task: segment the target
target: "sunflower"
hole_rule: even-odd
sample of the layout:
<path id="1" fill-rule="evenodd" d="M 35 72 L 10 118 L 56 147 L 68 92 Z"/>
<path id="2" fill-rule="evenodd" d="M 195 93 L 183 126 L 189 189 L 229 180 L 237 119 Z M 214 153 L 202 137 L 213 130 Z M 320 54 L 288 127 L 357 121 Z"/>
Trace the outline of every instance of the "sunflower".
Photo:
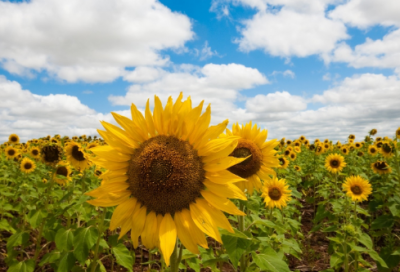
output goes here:
<path id="1" fill-rule="evenodd" d="M 280 143 L 275 140 L 266 141 L 268 131 L 257 128 L 257 125 L 252 126 L 251 122 L 241 126 L 237 123 L 232 125 L 232 133 L 228 128 L 227 131 L 226 136 L 235 137 L 239 137 L 238 144 L 234 151 L 229 155 L 238 158 L 243 158 L 251 155 L 251 157 L 242 162 L 231 167 L 227 170 L 247 181 L 239 182 L 236 185 L 244 191 L 246 189 L 249 195 L 252 195 L 255 188 L 258 192 L 262 189 L 261 179 L 264 180 L 270 179 L 270 175 L 274 176 L 275 172 L 271 167 L 279 167 L 279 162 L 275 155 L 276 151 L 273 149 Z"/>
<path id="2" fill-rule="evenodd" d="M 8 146 L 5 150 L 5 154 L 7 159 L 13 159 L 18 156 L 19 153 L 18 153 L 17 149 L 11 146 Z"/>
<path id="3" fill-rule="evenodd" d="M 325 152 L 324 146 L 322 144 L 318 144 L 315 149 L 315 154 L 318 155 L 319 155 Z"/>
<path id="4" fill-rule="evenodd" d="M 348 197 L 349 196 L 354 201 L 358 201 L 360 202 L 364 200 L 367 200 L 368 196 L 372 193 L 372 188 L 370 183 L 365 179 L 359 176 L 349 176 L 345 181 L 343 185 L 343 191 L 345 191 Z"/>
<path id="5" fill-rule="evenodd" d="M 309 147 L 310 152 L 311 151 L 314 151 L 316 147 L 315 144 L 311 144 Z"/>
<path id="6" fill-rule="evenodd" d="M 288 146 L 292 144 L 292 141 L 291 140 L 287 140 L 286 143 Z"/>
<path id="7" fill-rule="evenodd" d="M 371 129 L 369 133 L 371 136 L 375 135 L 377 133 L 377 129 Z"/>
<path id="8" fill-rule="evenodd" d="M 400 126 L 396 131 L 396 132 L 395 135 L 396 133 L 396 138 L 400 139 Z"/>
<path id="9" fill-rule="evenodd" d="M 380 149 L 380 153 L 385 157 L 389 158 L 393 156 L 393 148 L 389 142 L 388 141 L 384 141 L 382 144 L 381 148 Z"/>
<path id="10" fill-rule="evenodd" d="M 381 174 L 385 174 L 390 173 L 392 172 L 391 168 L 388 164 L 387 162 L 383 161 L 378 161 L 371 164 L 371 167 L 374 172 L 374 173 Z"/>
<path id="11" fill-rule="evenodd" d="M 51 138 L 50 141 L 51 143 L 56 144 L 60 144 L 60 143 L 59 139 L 54 137 L 55 138 Z"/>
<path id="12" fill-rule="evenodd" d="M 223 212 L 238 215 L 245 215 L 227 198 L 235 198 L 246 200 L 246 195 L 233 183 L 245 180 L 233 174 L 227 169 L 250 158 L 248 155 L 240 158 L 229 156 L 235 149 L 240 137 L 232 136 L 217 138 L 226 128 L 228 121 L 209 128 L 211 113 L 210 105 L 201 116 L 203 102 L 193 109 L 191 99 L 182 101 L 182 92 L 174 104 L 170 96 L 166 105 L 163 109 L 160 99 L 155 95 L 155 106 L 152 114 L 147 100 L 144 117 L 133 103 L 131 107 L 132 120 L 116 113 L 112 113 L 117 122 L 123 129 L 106 122 L 101 122 L 106 131 L 97 130 L 109 145 L 96 147 L 90 150 L 98 156 L 92 160 L 98 165 L 109 170 L 101 176 L 103 180 L 100 187 L 86 194 L 97 198 L 87 202 L 93 205 L 107 207 L 118 205 L 113 214 L 110 223 L 111 231 L 121 226 L 120 239 L 131 229 L 131 237 L 134 247 L 138 247 L 138 236 L 148 249 L 159 247 L 168 266 L 178 236 L 185 248 L 199 255 L 198 245 L 207 248 L 207 241 L 204 233 L 222 243 L 218 227 L 234 232 Z M 256 142 L 264 142 L 267 133 L 261 133 L 260 137 L 256 138 Z M 269 147 L 274 145 L 266 143 Z"/>
<path id="13" fill-rule="evenodd" d="M 13 134 L 9 135 L 9 142 L 15 144 L 19 143 L 20 140 L 18 135 L 16 134 Z"/>
<path id="14" fill-rule="evenodd" d="M 301 171 L 301 167 L 297 165 L 294 166 L 295 171 L 300 172 Z"/>
<path id="15" fill-rule="evenodd" d="M 20 168 L 20 170 L 25 173 L 28 174 L 34 171 L 36 167 L 36 164 L 30 159 L 26 157 L 21 161 Z"/>
<path id="16" fill-rule="evenodd" d="M 94 142 L 91 143 L 86 146 L 86 149 L 90 149 L 98 146 L 98 143 Z"/>
<path id="17" fill-rule="evenodd" d="M 36 159 L 40 158 L 40 148 L 36 147 L 32 147 L 29 151 L 29 153 L 32 157 Z"/>
<path id="18" fill-rule="evenodd" d="M 79 143 L 75 142 L 69 142 L 65 149 L 68 162 L 79 171 L 83 171 L 90 166 L 90 162 L 87 155 L 84 151 Z"/>
<path id="19" fill-rule="evenodd" d="M 306 147 L 307 146 L 309 145 L 309 140 L 307 139 L 305 139 L 303 143 Z"/>
<path id="20" fill-rule="evenodd" d="M 368 148 L 368 153 L 373 156 L 375 156 L 378 152 L 378 148 L 374 145 L 370 145 Z"/>
<path id="21" fill-rule="evenodd" d="M 324 144 L 329 144 L 330 143 L 329 139 L 325 139 L 324 142 Z"/>
<path id="22" fill-rule="evenodd" d="M 356 149 L 360 149 L 362 147 L 362 143 L 358 142 L 357 141 L 354 145 Z"/>
<path id="23" fill-rule="evenodd" d="M 376 137 L 375 141 L 378 142 L 383 140 L 382 137 Z"/>
<path id="24" fill-rule="evenodd" d="M 102 171 L 101 167 L 96 167 L 94 171 L 94 175 L 98 177 L 100 177 L 103 173 L 103 169 Z"/>
<path id="25" fill-rule="evenodd" d="M 300 147 L 301 146 L 301 142 L 297 140 L 293 142 L 293 145 L 296 147 Z"/>
<path id="26" fill-rule="evenodd" d="M 292 150 L 286 149 L 283 154 L 284 156 L 288 157 L 290 155 L 291 151 Z"/>
<path id="27" fill-rule="evenodd" d="M 66 185 L 71 179 L 70 174 L 71 176 L 71 169 L 67 162 L 61 161 L 56 167 L 56 169 L 53 175 L 53 180 L 59 184 L 62 185 Z"/>
<path id="28" fill-rule="evenodd" d="M 297 156 L 295 152 L 291 152 L 289 156 L 292 161 L 296 160 Z"/>
<path id="29" fill-rule="evenodd" d="M 314 144 L 320 143 L 320 140 L 319 139 L 315 139 Z"/>
<path id="30" fill-rule="evenodd" d="M 372 140 L 370 136 L 365 136 L 365 140 L 363 141 L 370 143 L 368 142 L 372 142 Z"/>
<path id="31" fill-rule="evenodd" d="M 325 168 L 330 172 L 335 174 L 336 173 L 341 172 L 346 165 L 346 163 L 343 156 L 340 155 L 335 153 L 336 154 L 331 154 L 326 157 L 325 162 Z"/>
<path id="32" fill-rule="evenodd" d="M 304 143 L 305 139 L 306 141 L 305 135 L 304 137 L 303 135 L 299 137 L 299 140 Z"/>
<path id="33" fill-rule="evenodd" d="M 42 158 L 43 162 L 49 165 L 56 165 L 62 158 L 63 152 L 60 146 L 52 144 L 48 144 L 48 145 L 43 146 L 40 153 L 42 154 Z"/>
<path id="34" fill-rule="evenodd" d="M 268 181 L 266 181 L 262 189 L 262 197 L 264 197 L 265 206 L 271 208 L 277 207 L 280 209 L 283 207 L 287 206 L 287 202 L 289 202 L 291 198 L 291 190 L 288 189 L 289 187 L 286 183 L 285 179 L 281 179 L 277 180 L 279 179 L 275 177 L 274 178 Z"/>
<path id="35" fill-rule="evenodd" d="M 279 162 L 279 166 L 280 164 L 279 168 L 281 168 L 286 169 L 289 165 L 289 160 L 284 157 L 280 157 L 278 158 Z"/>
<path id="36" fill-rule="evenodd" d="M 323 148 L 324 146 L 324 150 L 329 150 L 331 147 L 332 146 L 328 143 L 324 143 Z"/>
<path id="37" fill-rule="evenodd" d="M 349 140 L 354 140 L 355 139 L 355 135 L 354 134 L 350 134 L 348 137 Z"/>
<path id="38" fill-rule="evenodd" d="M 295 145 L 294 150 L 296 153 L 301 153 L 301 148 L 297 146 L 296 147 Z"/>

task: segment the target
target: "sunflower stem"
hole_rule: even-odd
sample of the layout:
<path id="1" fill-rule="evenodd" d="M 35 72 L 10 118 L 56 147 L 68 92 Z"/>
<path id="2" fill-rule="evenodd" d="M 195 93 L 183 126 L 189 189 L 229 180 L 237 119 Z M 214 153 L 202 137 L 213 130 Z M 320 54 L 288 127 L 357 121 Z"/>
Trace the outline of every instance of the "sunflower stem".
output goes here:
<path id="1" fill-rule="evenodd" d="M 355 254 L 355 260 L 354 258 L 355 264 L 355 271 L 358 271 L 358 252 L 353 253 Z M 354 214 L 356 220 L 357 218 L 357 201 L 353 201 L 355 202 L 354 209 Z"/>
<path id="2" fill-rule="evenodd" d="M 246 269 L 246 255 L 245 253 L 241 255 L 240 262 L 240 271 L 245 271 Z M 245 220 L 244 216 L 238 216 L 239 226 L 239 231 L 244 232 L 245 230 Z M 244 204 L 241 200 L 240 203 L 240 207 L 239 207 L 241 211 L 244 211 Z"/>
<path id="3" fill-rule="evenodd" d="M 174 248 L 174 250 L 171 256 L 170 257 L 170 262 L 171 272 L 178 272 L 179 270 L 179 266 L 178 245 L 178 241 L 177 239 Z"/>
<path id="4" fill-rule="evenodd" d="M 395 150 L 394 155 L 395 153 L 395 160 L 396 170 L 398 175 L 399 183 L 400 181 L 400 170 L 398 157 L 397 146 L 397 137 L 396 139 L 394 149 Z M 400 183 L 399 184 L 400 186 Z"/>
<path id="5" fill-rule="evenodd" d="M 95 272 L 97 266 L 99 246 L 102 234 L 104 230 L 103 230 L 105 218 L 106 212 L 106 208 L 103 208 L 103 211 L 100 218 L 100 223 L 98 228 L 99 232 L 99 236 L 98 236 L 94 253 L 94 257 L 92 263 L 94 263 L 91 268 L 91 272 Z"/>

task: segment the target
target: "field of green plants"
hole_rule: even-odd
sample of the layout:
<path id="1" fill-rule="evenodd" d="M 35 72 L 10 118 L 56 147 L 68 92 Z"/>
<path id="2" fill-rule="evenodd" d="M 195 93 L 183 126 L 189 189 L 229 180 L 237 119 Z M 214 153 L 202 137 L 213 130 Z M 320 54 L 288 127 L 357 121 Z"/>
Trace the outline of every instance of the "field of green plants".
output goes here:
<path id="1" fill-rule="evenodd" d="M 296 139 L 267 140 L 267 132 L 250 123 L 226 129 L 227 123 L 209 127 L 209 109 L 203 110 L 184 103 L 168 103 L 163 111 L 157 104 L 152 115 L 149 109 L 144 116 L 136 108 L 132 108 L 132 119 L 113 115 L 122 128 L 103 122 L 106 131 L 99 131 L 101 138 L 87 136 L 71 137 L 56 135 L 32 139 L 23 144 L 15 133 L 0 148 L 0 271 L 20 272 L 49 271 L 67 272 L 90 271 L 274 271 L 400 271 L 400 188 L 399 147 L 400 129 L 393 129 L 393 135 L 380 135 L 374 128 L 360 140 L 352 135 L 343 143 L 322 139 L 307 139 L 303 136 Z"/>

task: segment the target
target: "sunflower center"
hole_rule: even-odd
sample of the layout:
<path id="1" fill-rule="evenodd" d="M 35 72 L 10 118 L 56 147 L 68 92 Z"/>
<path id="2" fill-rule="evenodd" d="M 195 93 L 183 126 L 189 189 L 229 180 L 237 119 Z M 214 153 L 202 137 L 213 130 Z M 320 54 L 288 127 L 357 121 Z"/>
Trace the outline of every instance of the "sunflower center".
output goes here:
<path id="1" fill-rule="evenodd" d="M 15 150 L 14 149 L 10 149 L 9 151 L 8 149 L 8 155 L 10 156 L 14 156 L 15 154 Z"/>
<path id="2" fill-rule="evenodd" d="M 356 195 L 358 195 L 362 194 L 362 192 L 361 188 L 357 185 L 351 187 L 351 191 Z"/>
<path id="3" fill-rule="evenodd" d="M 383 144 L 382 142 L 378 142 L 377 145 L 378 148 L 381 148 Z"/>
<path id="4" fill-rule="evenodd" d="M 376 151 L 376 149 L 375 148 L 371 148 L 370 151 L 371 153 L 375 153 Z"/>
<path id="5" fill-rule="evenodd" d="M 204 188 L 203 182 L 205 178 L 205 171 L 202 162 L 196 151 L 187 141 L 183 141 L 173 136 L 167 136 L 161 135 L 152 138 L 142 143 L 140 147 L 133 152 L 128 171 L 128 181 L 130 185 L 129 189 L 134 197 L 136 197 L 148 210 L 163 214 L 170 213 L 172 214 L 185 208 L 189 208 L 190 203 L 196 202 L 194 200 L 202 195 L 200 193 Z"/>
<path id="6" fill-rule="evenodd" d="M 385 144 L 382 145 L 382 150 L 386 153 L 391 153 L 392 149 L 390 146 L 391 145 Z"/>
<path id="7" fill-rule="evenodd" d="M 261 151 L 258 147 L 254 142 L 246 139 L 240 139 L 236 148 L 230 155 L 237 158 L 243 158 L 247 157 L 251 155 L 250 157 L 240 163 L 233 166 L 228 169 L 231 172 L 243 178 L 247 178 L 257 173 L 261 169 L 262 155 Z"/>
<path id="8" fill-rule="evenodd" d="M 279 161 L 280 165 L 284 165 L 285 164 L 285 160 L 283 158 L 279 158 Z"/>
<path id="9" fill-rule="evenodd" d="M 32 155 L 37 156 L 39 154 L 38 150 L 34 149 L 33 151 L 32 149 Z"/>
<path id="10" fill-rule="evenodd" d="M 13 142 L 18 142 L 18 138 L 15 136 L 11 136 L 10 141 Z"/>
<path id="11" fill-rule="evenodd" d="M 44 160 L 49 163 L 53 163 L 59 161 L 61 156 L 61 153 L 58 147 L 56 146 L 46 146 L 42 148 L 42 153 L 44 156 Z"/>
<path id="12" fill-rule="evenodd" d="M 32 168 L 32 164 L 30 162 L 26 162 L 24 165 L 24 169 L 28 170 Z"/>
<path id="13" fill-rule="evenodd" d="M 58 167 L 56 173 L 57 175 L 61 175 L 67 177 L 68 175 L 68 171 L 67 167 L 63 166 L 59 166 L 61 167 Z"/>
<path id="14" fill-rule="evenodd" d="M 72 151 L 72 157 L 78 161 L 84 161 L 85 159 L 83 152 L 80 151 L 78 146 L 73 146 Z"/>
<path id="15" fill-rule="evenodd" d="M 269 190 L 268 194 L 271 199 L 275 201 L 279 200 L 281 198 L 282 194 L 280 190 L 276 188 L 271 188 L 273 189 Z"/>
<path id="16" fill-rule="evenodd" d="M 376 162 L 375 165 L 376 168 L 380 170 L 385 170 L 387 169 L 387 165 L 386 162 Z"/>
<path id="17" fill-rule="evenodd" d="M 340 164 L 338 160 L 335 159 L 330 161 L 330 166 L 334 168 L 337 168 Z"/>
<path id="18" fill-rule="evenodd" d="M 290 150 L 286 150 L 284 154 L 285 156 L 289 156 L 290 154 Z"/>

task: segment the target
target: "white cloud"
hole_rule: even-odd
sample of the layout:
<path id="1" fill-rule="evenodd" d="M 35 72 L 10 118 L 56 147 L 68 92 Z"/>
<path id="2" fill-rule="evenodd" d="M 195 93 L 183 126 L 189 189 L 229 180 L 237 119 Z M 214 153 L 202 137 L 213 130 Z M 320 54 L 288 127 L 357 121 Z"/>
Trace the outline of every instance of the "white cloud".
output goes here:
<path id="1" fill-rule="evenodd" d="M 212 57 L 213 56 L 219 56 L 218 52 L 216 50 L 212 51 L 211 47 L 208 46 L 208 41 L 205 41 L 204 46 L 200 51 L 196 49 L 195 50 L 197 56 L 198 54 L 200 61 L 203 61 Z"/>
<path id="2" fill-rule="evenodd" d="M 293 95 L 285 91 L 281 92 L 277 92 L 273 93 L 266 94 L 268 95 L 259 94 L 253 97 L 246 101 L 246 108 L 252 112 L 261 113 L 266 113 L 289 112 L 305 110 L 307 107 L 307 102 L 302 97 Z"/>
<path id="3" fill-rule="evenodd" d="M 280 74 L 281 74 L 286 77 L 286 76 L 292 78 L 292 79 L 295 78 L 295 73 L 293 71 L 289 70 L 284 70 L 286 71 L 281 72 L 283 71 L 273 71 L 272 74 L 274 76 Z"/>
<path id="4" fill-rule="evenodd" d="M 166 72 L 160 68 L 151 67 L 139 66 L 141 67 L 136 67 L 134 71 L 126 73 L 124 77 L 122 78 L 126 81 L 131 82 L 141 83 L 153 81 L 157 79 L 163 74 Z"/>
<path id="5" fill-rule="evenodd" d="M 160 55 L 160 51 L 164 49 L 172 49 L 179 50 L 184 47 L 185 42 L 192 39 L 194 35 L 191 23 L 187 16 L 172 11 L 156 0 L 133 1 L 123 0 L 117 2 L 109 0 L 89 0 L 84 2 L 76 0 L 63 1 L 59 0 L 36 0 L 31 2 L 16 3 L 0 1 L 0 61 L 5 69 L 12 73 L 23 75 L 33 71 L 46 71 L 56 78 L 70 82 L 82 81 L 91 82 L 109 82 L 125 74 L 124 67 L 164 65 L 169 61 L 168 57 Z"/>

